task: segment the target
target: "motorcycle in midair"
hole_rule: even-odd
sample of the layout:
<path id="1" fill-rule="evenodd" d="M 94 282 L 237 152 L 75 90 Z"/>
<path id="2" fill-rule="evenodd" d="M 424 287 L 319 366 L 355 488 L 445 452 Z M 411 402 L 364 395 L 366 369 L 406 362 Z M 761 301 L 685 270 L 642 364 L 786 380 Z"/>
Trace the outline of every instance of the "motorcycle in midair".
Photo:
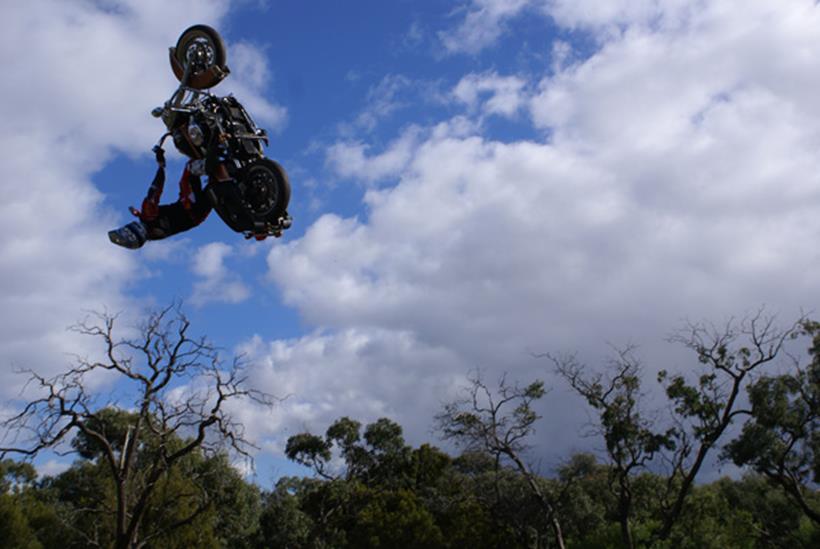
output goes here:
<path id="1" fill-rule="evenodd" d="M 220 97 L 208 92 L 230 74 L 226 61 L 226 49 L 219 32 L 206 25 L 193 25 L 181 34 L 175 46 L 169 49 L 169 58 L 172 70 L 179 82 L 178 87 L 164 105 L 153 110 L 152 115 L 162 120 L 167 130 L 158 143 L 159 148 L 169 136 L 178 150 L 190 159 L 204 163 L 204 170 L 209 176 L 205 194 L 220 218 L 233 230 L 251 238 L 263 239 L 268 236 L 280 237 L 293 223 L 287 211 L 291 189 L 287 174 L 280 164 L 266 157 L 262 146 L 268 146 L 268 136 L 265 130 L 258 127 L 244 107 L 231 95 Z"/>

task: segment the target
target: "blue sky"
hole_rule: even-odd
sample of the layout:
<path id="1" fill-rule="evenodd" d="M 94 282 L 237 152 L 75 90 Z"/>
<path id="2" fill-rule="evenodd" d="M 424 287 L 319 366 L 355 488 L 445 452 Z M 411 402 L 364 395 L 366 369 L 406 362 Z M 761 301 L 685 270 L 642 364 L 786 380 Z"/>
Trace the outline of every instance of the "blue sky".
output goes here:
<path id="1" fill-rule="evenodd" d="M 0 363 L 4 397 L 10 399 L 22 385 L 13 365 L 57 373 L 69 352 L 94 353 L 93 347 L 64 330 L 87 310 L 105 307 L 133 318 L 145 307 L 182 299 L 195 327 L 226 349 L 247 354 L 255 387 L 289 398 L 271 412 L 248 406 L 235 410 L 259 445 L 258 467 L 263 484 L 289 468 L 281 457 L 285 439 L 300 430 L 322 431 L 334 419 L 347 414 L 366 422 L 385 415 L 402 423 L 412 443 L 431 439 L 432 417 L 443 403 L 457 397 L 471 369 L 480 369 L 491 379 L 505 372 L 523 382 L 542 377 L 550 387 L 533 455 L 548 468 L 571 451 L 596 445 L 581 435 L 587 415 L 583 405 L 533 352 L 576 352 L 592 365 L 602 364 L 610 344 L 638 343 L 649 381 L 657 368 L 691 370 L 692 358 L 664 340 L 685 318 L 719 321 L 765 306 L 786 322 L 817 307 L 820 227 L 820 110 L 814 97 L 820 83 L 820 12 L 811 0 L 609 0 L 479 0 L 315 2 L 78 0 L 6 4 L 0 19 L 1 115 L 0 158 L 6 170 L 0 214 L 0 305 Z M 133 253 L 108 244 L 105 231 L 128 220 L 127 206 L 139 204 L 155 169 L 150 149 L 164 128 L 148 114 L 175 89 L 166 54 L 182 30 L 193 23 L 213 24 L 225 37 L 232 74 L 213 93 L 234 93 L 272 137 L 267 153 L 291 174 L 293 227 L 282 239 L 246 242 L 212 215 L 201 227 Z M 182 161 L 177 155 L 170 161 L 165 199 L 173 201 Z"/>
<path id="2" fill-rule="evenodd" d="M 515 18 L 515 32 L 501 36 L 494 47 L 467 54 L 444 55 L 435 36 L 454 28 L 469 5 L 445 2 L 357 2 L 350 5 L 330 1 L 311 3 L 281 2 L 244 2 L 231 9 L 219 27 L 227 43 L 249 43 L 263 54 L 270 74 L 261 96 L 287 109 L 286 118 L 272 127 L 263 124 L 273 136 L 267 152 L 290 172 L 294 190 L 290 211 L 297 221 L 285 238 L 297 238 L 321 215 L 328 212 L 367 219 L 368 211 L 361 201 L 366 188 L 354 176 L 340 176 L 326 165 L 325 150 L 344 136 L 364 141 L 373 154 L 385 149 L 398 133 L 412 125 L 430 125 L 460 112 L 460 106 L 446 103 L 442 97 L 465 75 L 499 69 L 534 75 L 550 70 L 551 44 L 560 33 L 547 19 L 522 16 Z M 253 257 L 234 258 L 232 268 L 246 284 L 253 286 L 253 298 L 224 307 L 218 303 L 192 311 L 198 325 L 208 334 L 218 333 L 225 345 L 234 345 L 253 332 L 268 338 L 297 336 L 312 326 L 301 322 L 297 311 L 282 304 L 279 293 L 261 279 L 265 269 L 265 255 L 256 253 Z M 92 179 L 113 208 L 121 211 L 138 204 L 155 168 L 149 157 L 117 154 Z M 191 273 L 184 268 L 156 268 L 132 287 L 133 294 L 162 302 L 190 295 Z M 260 246 L 254 242 L 244 243 L 213 215 L 203 226 L 185 236 L 193 247 L 216 240 L 256 251 Z M 526 120 L 491 120 L 486 131 L 499 141 L 538 137 L 545 132 L 534 129 Z M 378 100 L 390 106 L 370 128 L 356 127 L 356 120 Z M 169 167 L 165 200 L 174 200 L 176 176 L 181 172 L 181 159 Z M 157 70 L 165 70 L 165 58 L 158 55 Z M 152 44 L 154 50 L 162 53 L 168 45 Z M 578 37 L 578 47 L 583 48 L 583 36 Z M 164 130 L 157 121 L 157 135 Z"/>

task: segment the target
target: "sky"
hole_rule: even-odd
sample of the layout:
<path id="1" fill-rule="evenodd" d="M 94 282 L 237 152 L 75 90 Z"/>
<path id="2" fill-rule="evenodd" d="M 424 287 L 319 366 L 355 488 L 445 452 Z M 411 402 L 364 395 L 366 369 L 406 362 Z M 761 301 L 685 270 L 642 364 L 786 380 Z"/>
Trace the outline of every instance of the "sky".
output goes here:
<path id="1" fill-rule="evenodd" d="M 470 372 L 521 381 L 544 379 L 551 390 L 544 399 L 532 457 L 548 468 L 573 451 L 597 446 L 583 434 L 588 412 L 537 353 L 575 353 L 592 367 L 603 364 L 612 346 L 636 344 L 650 383 L 659 368 L 690 372 L 696 361 L 666 339 L 685 319 L 721 322 L 765 307 L 785 323 L 818 307 L 820 212 L 820 10 L 812 0 L 402 0 L 308 1 L 244 0 L 46 0 L 4 3 L 0 9 L 0 161 L 5 176 L 0 180 L 0 408 L 9 410 L 25 379 L 14 370 L 27 367 L 52 376 L 66 367 L 72 354 L 94 353 L 93 343 L 65 329 L 91 310 L 118 311 L 125 319 L 180 299 L 195 328 L 229 352 L 246 353 L 254 387 L 285 398 L 272 411 L 244 405 L 234 410 L 258 445 L 257 475 L 263 487 L 295 469 L 281 455 L 287 437 L 302 431 L 322 432 L 334 419 L 346 415 L 365 422 L 388 416 L 402 424 L 409 442 L 437 441 L 432 416 L 460 393 Z M 164 129 L 149 113 L 176 89 L 166 53 L 183 29 L 198 22 L 215 26 L 226 40 L 231 76 L 212 93 L 233 93 L 272 137 L 266 155 L 282 163 L 291 178 L 293 227 L 280 239 L 247 242 L 213 215 L 191 232 L 132 251 L 111 246 L 105 233 L 129 220 L 127 206 L 139 204 L 156 168 L 150 150 Z M 174 182 L 184 162 L 177 153 L 170 157 L 166 199 L 175 200 Z M 51 460 L 41 468 L 53 472 L 66 465 Z"/>

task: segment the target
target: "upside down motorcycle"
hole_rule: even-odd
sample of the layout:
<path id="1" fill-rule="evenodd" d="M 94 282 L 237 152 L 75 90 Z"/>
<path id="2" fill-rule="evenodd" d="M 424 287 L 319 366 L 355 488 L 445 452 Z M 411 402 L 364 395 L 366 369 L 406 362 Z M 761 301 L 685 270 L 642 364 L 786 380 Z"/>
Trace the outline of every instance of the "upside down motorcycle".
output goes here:
<path id="1" fill-rule="evenodd" d="M 287 211 L 291 191 L 288 177 L 281 165 L 265 156 L 262 145 L 269 145 L 266 131 L 258 127 L 240 102 L 232 96 L 219 97 L 207 91 L 221 82 L 230 72 L 226 63 L 226 47 L 217 30 L 205 25 L 193 25 L 181 34 L 176 45 L 168 50 L 171 67 L 180 85 L 164 105 L 153 110 L 152 114 L 163 121 L 167 131 L 160 139 L 158 147 L 169 137 L 180 152 L 193 160 L 202 162 L 209 179 L 205 194 L 220 217 L 230 228 L 250 238 L 279 237 L 293 222 Z"/>

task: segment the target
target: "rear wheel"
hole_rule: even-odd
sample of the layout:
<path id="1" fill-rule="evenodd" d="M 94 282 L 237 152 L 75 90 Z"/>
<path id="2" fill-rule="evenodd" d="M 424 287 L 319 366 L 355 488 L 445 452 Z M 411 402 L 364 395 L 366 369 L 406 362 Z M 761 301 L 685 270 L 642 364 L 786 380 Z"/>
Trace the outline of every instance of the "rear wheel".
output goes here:
<path id="1" fill-rule="evenodd" d="M 287 174 L 277 162 L 266 158 L 259 158 L 237 173 L 235 179 L 215 182 L 209 185 L 210 198 L 218 214 L 227 225 L 235 231 L 248 234 L 281 234 L 281 230 L 289 226 L 287 208 L 289 203 L 291 190 Z"/>
<path id="2" fill-rule="evenodd" d="M 290 199 L 290 185 L 287 175 L 282 167 L 274 161 L 267 159 L 260 159 L 249 166 L 240 178 L 240 184 L 244 186 L 244 196 L 246 205 L 254 219 L 276 219 L 284 214 Z"/>

